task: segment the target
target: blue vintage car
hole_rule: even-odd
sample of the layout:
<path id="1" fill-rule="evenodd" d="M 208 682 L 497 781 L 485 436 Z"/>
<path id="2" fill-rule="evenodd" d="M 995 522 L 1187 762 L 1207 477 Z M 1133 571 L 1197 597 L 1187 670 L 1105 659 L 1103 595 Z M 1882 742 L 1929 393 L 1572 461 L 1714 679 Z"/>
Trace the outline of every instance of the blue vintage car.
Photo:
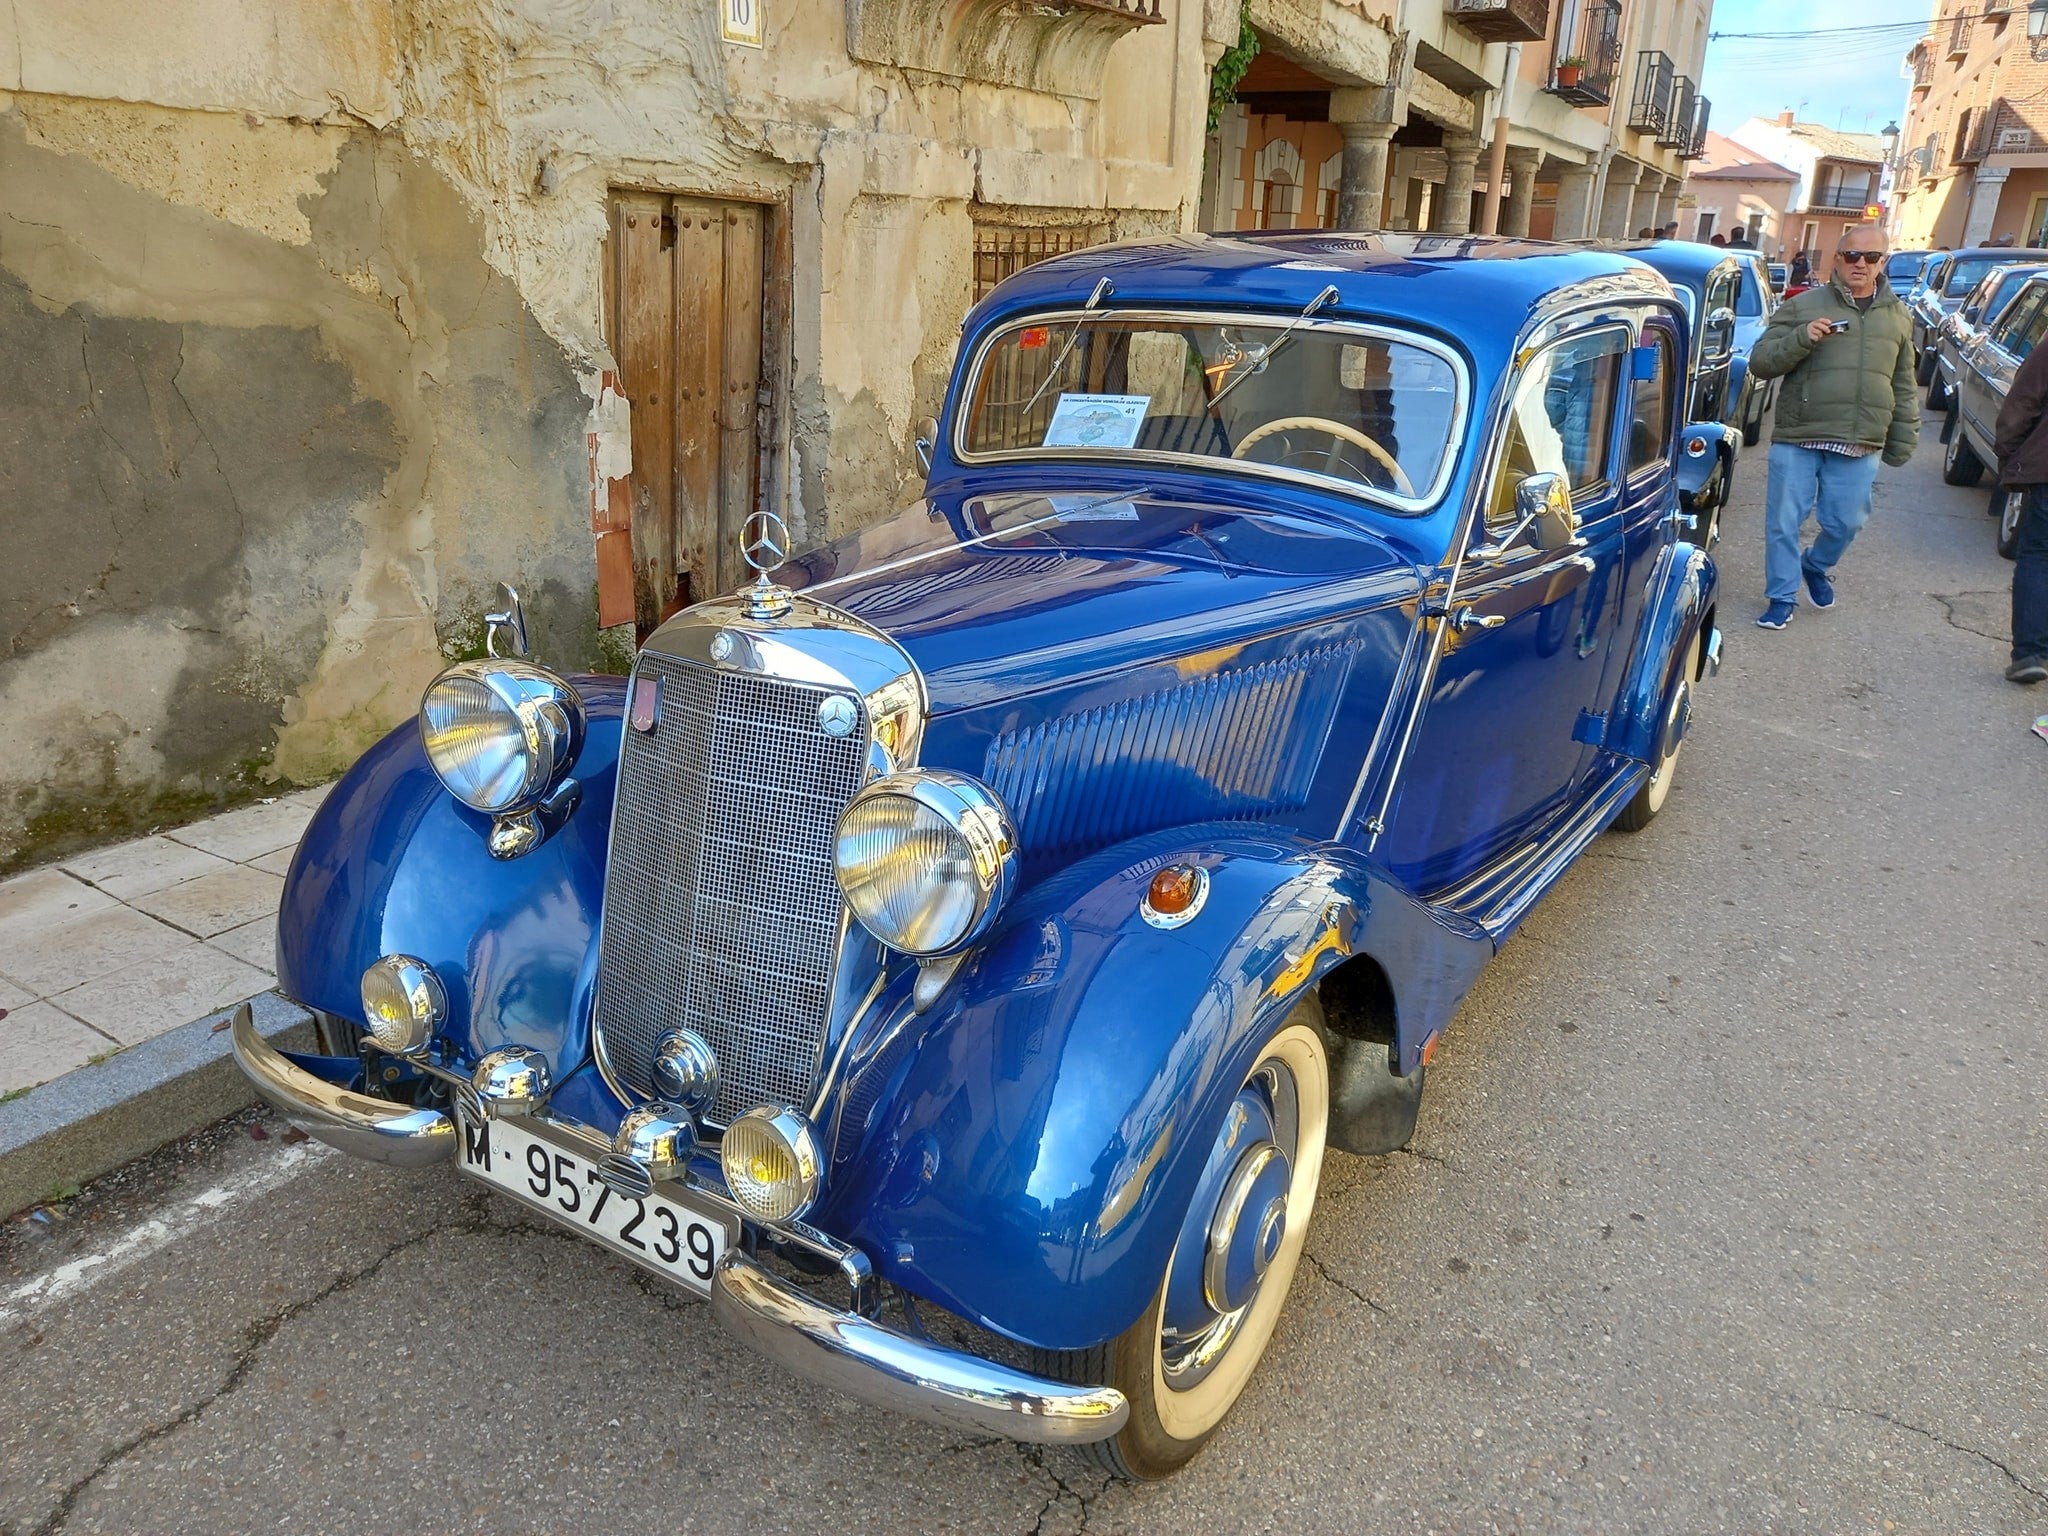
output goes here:
<path id="1" fill-rule="evenodd" d="M 1661 277 L 1623 256 L 1502 240 L 1294 233 L 1121 245 L 1050 260 L 1007 281 L 968 316 L 923 499 L 896 518 L 784 565 L 779 524 L 758 513 L 743 538 L 754 585 L 680 613 L 649 636 L 630 678 L 563 677 L 519 655 L 516 603 L 492 625 L 505 657 L 456 664 L 328 796 L 294 859 L 279 920 L 279 989 L 317 1012 L 332 1055 L 280 1054 L 237 1019 L 237 1058 L 268 1100 L 320 1138 L 392 1164 L 444 1161 L 693 1292 L 761 1352 L 871 1404 L 1023 1441 L 1086 1444 L 1119 1476 L 1162 1477 L 1196 1454 L 1235 1403 L 1274 1329 L 1301 1253 L 1326 1152 L 1385 1153 L 1410 1139 L 1431 1054 L 1480 968 L 1603 828 L 1642 828 L 1667 800 L 1699 680 L 1718 662 L 1714 565 L 1682 536 L 1673 455 L 1720 428 L 1684 423 L 1688 314 Z"/>

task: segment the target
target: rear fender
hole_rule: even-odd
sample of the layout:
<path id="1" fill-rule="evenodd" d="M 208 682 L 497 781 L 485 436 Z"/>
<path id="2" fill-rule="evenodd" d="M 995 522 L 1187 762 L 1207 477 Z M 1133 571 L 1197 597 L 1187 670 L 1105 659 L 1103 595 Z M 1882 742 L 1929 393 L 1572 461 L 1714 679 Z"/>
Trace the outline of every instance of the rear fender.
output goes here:
<path id="1" fill-rule="evenodd" d="M 1691 543 L 1679 542 L 1664 547 L 1651 577 L 1642 633 L 1605 745 L 1618 755 L 1652 765 L 1659 754 L 1661 729 L 1673 691 L 1685 680 L 1679 675 L 1692 640 L 1712 611 L 1718 580 L 1712 558 Z"/>
<path id="2" fill-rule="evenodd" d="M 1411 1071 L 1491 950 L 1482 932 L 1457 928 L 1373 875 L 1347 850 L 1235 826 L 1176 829 L 1099 852 L 1026 893 L 973 963 L 925 1015 L 899 1014 L 905 1040 L 876 1052 L 874 1070 L 891 1074 L 881 1093 L 852 1076 L 848 1095 L 874 1106 L 837 1142 L 849 1151 L 817 1221 L 863 1246 L 885 1277 L 997 1332 L 1042 1348 L 1080 1348 L 1115 1336 L 1140 1314 L 1158 1285 L 1223 1112 L 1271 1032 L 1328 969 L 1368 951 L 1385 967 L 1398 999 L 1396 1058 Z M 1208 871 L 1207 903 L 1185 927 L 1161 931 L 1139 914 L 1151 874 L 1177 861 Z"/>
<path id="3" fill-rule="evenodd" d="M 588 1055 L 595 953 L 624 698 L 623 679 L 586 676 L 571 680 L 587 708 L 587 734 L 570 774 L 583 788 L 576 809 L 533 850 L 509 861 L 492 857 L 486 847 L 491 818 L 459 803 L 441 784 L 427 761 L 415 723 L 404 723 L 364 755 L 329 792 L 300 842 L 282 893 L 277 950 L 279 989 L 300 1003 L 361 1024 L 360 974 L 385 954 L 406 953 L 432 965 L 447 991 L 451 1037 L 466 1058 L 515 1042 L 541 1050 L 559 1081 Z"/>

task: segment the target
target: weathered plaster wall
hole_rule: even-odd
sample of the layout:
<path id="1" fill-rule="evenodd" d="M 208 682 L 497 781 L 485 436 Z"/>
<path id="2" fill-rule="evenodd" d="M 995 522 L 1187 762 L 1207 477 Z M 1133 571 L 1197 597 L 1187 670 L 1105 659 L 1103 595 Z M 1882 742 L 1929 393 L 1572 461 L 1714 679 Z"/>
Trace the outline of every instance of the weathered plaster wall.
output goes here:
<path id="1" fill-rule="evenodd" d="M 716 5 L 652 6 L 633 0 L 132 0 L 11 0 L 0 8 L 0 370 L 34 384 L 0 396 L 0 716 L 28 723 L 0 770 L 0 869 L 68 840 L 171 818 L 265 781 L 328 775 L 405 714 L 445 655 L 470 643 L 493 581 L 518 576 L 549 658 L 579 665 L 595 658 L 591 509 L 630 460 L 630 422 L 609 393 L 600 281 L 609 195 L 622 186 L 758 201 L 778 209 L 771 375 L 781 391 L 764 494 L 810 540 L 859 527 L 913 494 L 912 422 L 937 408 L 971 290 L 974 218 L 989 207 L 1097 215 L 1120 235 L 1191 226 L 1206 104 L 1204 6 L 1171 4 L 1169 24 L 1079 46 L 1081 29 L 1035 11 L 1026 29 L 1062 50 L 1058 58 L 1001 60 L 983 80 L 847 49 L 855 9 L 895 34 L 958 10 L 918 0 L 777 5 L 764 50 L 724 45 Z"/>
<path id="2" fill-rule="evenodd" d="M 12 749 L 0 763 L 0 867 L 73 840 L 185 814 L 270 778 L 307 781 L 331 775 L 416 704 L 419 689 L 467 634 L 498 576 L 517 570 L 554 653 L 585 661 L 595 654 L 582 398 L 575 369 L 482 255 L 478 225 L 451 186 L 386 135 L 112 104 L 51 104 L 20 97 L 0 113 L 0 372 L 14 383 L 0 394 L 0 717 L 10 721 Z"/>

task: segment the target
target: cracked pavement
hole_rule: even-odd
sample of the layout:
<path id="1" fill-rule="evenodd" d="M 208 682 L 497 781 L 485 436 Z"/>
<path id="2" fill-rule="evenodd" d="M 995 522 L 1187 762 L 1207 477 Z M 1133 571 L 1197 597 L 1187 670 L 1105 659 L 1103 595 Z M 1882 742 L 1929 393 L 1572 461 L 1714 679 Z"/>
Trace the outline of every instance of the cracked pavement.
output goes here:
<path id="1" fill-rule="evenodd" d="M 720 1332 L 707 1309 L 444 1170 L 413 1176 L 325 1155 L 265 1194 L 231 1195 L 280 1152 L 274 1121 L 235 1123 L 90 1191 L 60 1223 L 12 1223 L 0 1237 L 0 1299 L 39 1277 L 71 1277 L 0 1325 L 12 1431 L 0 1451 L 0 1531 L 553 1530 L 656 1520 L 687 1531 L 1183 1532 L 1188 1530 L 2037 1532 L 2048 1528 L 2048 1117 L 2040 897 L 2048 856 L 2048 749 L 2025 729 L 2048 699 L 2000 680 L 2006 564 L 1993 555 L 1984 492 L 1942 488 L 1931 429 L 1913 466 L 1880 478 L 1878 512 L 1839 574 L 1840 607 L 1759 633 L 1762 451 L 1746 455 L 1721 557 L 1727 667 L 1705 688 L 1671 803 L 1651 830 L 1597 844 L 1480 980 L 1433 1069 L 1412 1154 L 1331 1161 L 1288 1313 L 1233 1422 L 1177 1481 L 1139 1490 L 1111 1483 L 1077 1456 L 895 1421 L 790 1378 Z M 75 1268 L 183 1199 L 227 1190 L 212 1222 L 95 1272 Z"/>

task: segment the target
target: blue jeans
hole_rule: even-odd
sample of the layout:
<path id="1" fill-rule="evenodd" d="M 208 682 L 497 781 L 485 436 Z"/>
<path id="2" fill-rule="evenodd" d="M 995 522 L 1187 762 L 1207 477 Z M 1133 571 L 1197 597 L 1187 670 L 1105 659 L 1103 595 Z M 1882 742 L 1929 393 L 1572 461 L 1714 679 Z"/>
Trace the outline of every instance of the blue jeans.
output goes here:
<path id="1" fill-rule="evenodd" d="M 1800 591 L 1800 533 L 1809 514 L 1817 519 L 1819 532 L 1804 562 L 1824 575 L 1838 562 L 1869 515 L 1872 489 L 1882 458 L 1877 451 L 1855 458 L 1788 443 L 1774 443 L 1769 451 L 1766 517 L 1766 595 L 1770 601 L 1796 602 Z"/>
<path id="2" fill-rule="evenodd" d="M 2017 531 L 2017 558 L 2014 571 L 2012 603 L 2013 661 L 2048 659 L 2048 486 L 2037 485 L 2026 488 L 2026 502 Z"/>

